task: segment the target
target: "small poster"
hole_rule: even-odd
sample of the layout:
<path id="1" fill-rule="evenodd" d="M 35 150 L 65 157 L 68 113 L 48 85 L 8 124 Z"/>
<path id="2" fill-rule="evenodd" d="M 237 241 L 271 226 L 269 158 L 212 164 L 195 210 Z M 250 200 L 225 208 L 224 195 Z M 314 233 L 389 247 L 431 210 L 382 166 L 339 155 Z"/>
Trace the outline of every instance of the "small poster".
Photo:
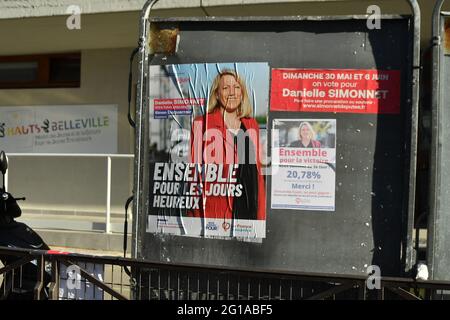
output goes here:
<path id="1" fill-rule="evenodd" d="M 314 112 L 353 113 L 378 114 L 400 114 L 400 92 L 401 74 L 399 70 L 381 70 L 335 69 L 331 70 L 309 69 L 272 69 L 271 99 L 271 111 Z"/>
<path id="2" fill-rule="evenodd" d="M 335 211 L 336 133 L 336 119 L 274 119 L 272 130 L 272 164 L 273 170 L 271 188 L 271 209 L 277 209 Z"/>

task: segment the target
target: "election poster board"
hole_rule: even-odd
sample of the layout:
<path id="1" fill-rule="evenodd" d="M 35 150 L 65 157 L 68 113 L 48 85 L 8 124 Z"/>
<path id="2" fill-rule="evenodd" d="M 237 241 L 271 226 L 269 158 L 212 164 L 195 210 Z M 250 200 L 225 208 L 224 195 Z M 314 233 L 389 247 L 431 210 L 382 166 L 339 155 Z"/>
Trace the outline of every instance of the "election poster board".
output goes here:
<path id="1" fill-rule="evenodd" d="M 150 121 L 149 211 L 146 231 L 152 233 L 160 233 L 184 236 L 255 241 L 266 237 L 266 190 L 265 177 L 267 144 L 266 131 L 268 111 L 270 68 L 265 62 L 240 63 L 212 63 L 165 65 L 150 66 Z"/>
<path id="2" fill-rule="evenodd" d="M 173 35 L 171 43 L 176 45 L 176 52 L 149 55 L 143 66 L 144 88 L 149 94 L 144 101 L 148 112 L 138 113 L 137 118 L 142 125 L 137 147 L 147 152 L 136 160 L 137 180 L 135 186 L 145 194 L 136 193 L 137 214 L 136 229 L 136 257 L 162 262 L 187 263 L 194 261 L 198 264 L 207 266 L 222 265 L 232 268 L 255 268 L 296 272 L 338 273 L 348 275 L 365 274 L 369 265 L 379 265 L 384 275 L 399 276 L 411 251 L 409 224 L 414 197 L 413 167 L 416 147 L 414 143 L 417 130 L 413 120 L 417 109 L 414 98 L 418 88 L 414 86 L 411 71 L 414 65 L 412 16 L 401 19 L 395 17 L 383 17 L 383 30 L 367 30 L 365 18 L 305 20 L 301 17 L 282 17 L 278 19 L 190 19 L 156 20 L 151 22 L 162 31 Z M 170 115 L 165 120 L 156 119 L 151 108 L 151 99 L 163 99 L 170 96 L 157 94 L 160 89 L 177 90 L 177 86 L 168 79 L 150 87 L 154 72 L 150 73 L 148 65 L 189 64 L 228 62 L 268 61 L 270 72 L 269 114 L 267 119 L 268 137 L 268 167 L 273 169 L 272 158 L 272 133 L 275 120 L 296 120 L 292 136 L 302 121 L 336 120 L 336 136 L 335 211 L 296 209 L 273 209 L 271 203 L 272 175 L 267 174 L 267 211 L 266 238 L 257 244 L 238 241 L 175 236 L 171 234 L 146 232 L 147 216 L 150 211 L 150 177 L 148 155 L 153 159 L 162 159 L 164 143 L 157 143 L 156 138 L 175 134 L 168 126 L 176 120 L 182 125 L 196 116 Z M 318 82 L 318 99 L 306 110 L 293 99 L 298 97 L 286 97 L 288 104 L 276 105 L 275 94 L 282 98 L 284 81 L 273 77 L 273 70 L 286 70 L 302 73 L 295 87 L 285 86 L 291 91 L 310 91 L 305 96 L 314 94 L 308 81 Z M 361 81 L 359 74 L 381 74 L 384 70 L 400 74 L 399 79 Z M 357 74 L 353 80 L 345 79 L 346 86 L 361 84 L 361 88 L 333 88 L 333 93 L 327 95 L 329 82 L 343 81 L 352 70 Z M 378 102 L 377 108 L 350 112 L 351 102 L 364 101 Z M 390 92 L 367 91 L 364 87 L 372 84 L 387 87 Z M 392 94 L 400 96 L 400 112 L 396 113 L 396 99 L 384 103 Z M 171 149 L 173 154 L 184 151 L 181 143 Z M 271 288 L 270 283 L 261 295 L 270 296 Z M 324 110 L 325 102 L 334 106 Z M 280 91 L 271 89 L 278 83 Z M 333 76 L 337 79 L 319 79 Z"/>
<path id="3" fill-rule="evenodd" d="M 0 107 L 0 141 L 1 149 L 8 153 L 98 153 L 113 154 L 117 153 L 118 143 L 118 105 L 62 105 L 60 106 L 32 106 L 10 107 Z"/>

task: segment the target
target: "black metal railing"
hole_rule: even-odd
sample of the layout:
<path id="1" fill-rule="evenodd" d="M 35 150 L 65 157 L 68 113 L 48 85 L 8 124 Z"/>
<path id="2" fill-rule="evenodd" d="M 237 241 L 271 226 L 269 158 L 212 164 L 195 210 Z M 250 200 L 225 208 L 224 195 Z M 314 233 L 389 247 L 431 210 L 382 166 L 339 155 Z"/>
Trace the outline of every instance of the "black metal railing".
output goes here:
<path id="1" fill-rule="evenodd" d="M 379 289 L 368 290 L 366 275 L 359 276 L 273 271 L 269 272 L 256 269 L 232 269 L 221 267 L 208 267 L 191 264 L 158 263 L 118 257 L 105 257 L 48 251 L 13 249 L 0 247 L 0 256 L 14 257 L 14 262 L 0 269 L 0 279 L 2 286 L 0 292 L 2 298 L 14 298 L 31 297 L 35 299 L 86 299 L 119 300 L 133 299 L 140 300 L 295 300 L 307 299 L 316 300 L 322 299 L 333 300 L 364 300 L 368 299 L 387 300 L 448 299 L 450 295 L 450 282 L 434 281 L 417 281 L 406 278 L 390 278 L 384 277 L 379 279 Z M 24 271 L 32 263 L 35 272 L 31 281 L 29 271 L 26 277 Z M 30 280 L 33 286 L 30 294 L 30 287 Z"/>

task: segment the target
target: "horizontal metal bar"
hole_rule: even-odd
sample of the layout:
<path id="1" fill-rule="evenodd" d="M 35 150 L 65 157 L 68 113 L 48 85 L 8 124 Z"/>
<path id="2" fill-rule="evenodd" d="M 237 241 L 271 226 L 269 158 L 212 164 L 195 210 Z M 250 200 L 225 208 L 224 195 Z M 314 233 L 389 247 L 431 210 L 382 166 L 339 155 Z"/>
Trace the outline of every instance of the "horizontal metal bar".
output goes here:
<path id="1" fill-rule="evenodd" d="M 0 254 L 2 254 L 14 256 L 25 256 L 29 255 L 31 250 L 30 249 L 14 248 L 0 246 Z"/>
<path id="2" fill-rule="evenodd" d="M 216 16 L 194 17 L 173 17 L 169 18 L 159 17 L 151 17 L 148 21 L 157 23 L 160 22 L 272 22 L 281 21 L 286 22 L 293 21 L 291 22 L 302 21 L 319 21 L 362 20 L 366 20 L 369 15 L 367 14 L 360 14 L 358 15 L 347 15 L 325 16 L 284 16 L 280 17 L 276 16 L 235 16 L 231 17 L 225 16 Z M 381 15 L 381 19 L 407 19 L 411 18 L 411 15 L 405 14 L 387 14 L 385 15 Z"/>
<path id="3" fill-rule="evenodd" d="M 94 158 L 92 157 L 104 158 L 108 157 L 115 158 L 134 158 L 134 154 L 86 154 L 74 153 L 76 154 L 70 153 L 8 153 L 7 156 L 10 157 L 89 157 Z"/>
<path id="4" fill-rule="evenodd" d="M 43 250 L 35 250 L 19 248 L 12 248 L 0 246 L 0 254 L 14 256 L 25 256 L 29 255 L 34 257 L 42 255 L 47 255 L 47 251 Z"/>

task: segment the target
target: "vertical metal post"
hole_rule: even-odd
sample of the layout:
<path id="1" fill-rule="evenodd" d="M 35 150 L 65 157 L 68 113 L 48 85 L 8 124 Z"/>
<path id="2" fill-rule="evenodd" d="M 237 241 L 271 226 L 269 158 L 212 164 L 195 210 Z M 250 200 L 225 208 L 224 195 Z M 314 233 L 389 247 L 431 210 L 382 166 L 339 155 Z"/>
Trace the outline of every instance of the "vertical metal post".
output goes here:
<path id="1" fill-rule="evenodd" d="M 45 260 L 43 255 L 39 255 L 36 260 L 37 262 L 37 281 L 34 290 L 34 299 L 37 300 L 41 300 L 42 296 L 42 290 L 44 286 L 44 280 L 45 264 Z"/>
<path id="2" fill-rule="evenodd" d="M 108 156 L 107 159 L 107 198 L 106 219 L 106 233 L 109 234 L 111 233 L 111 165 L 111 156 Z"/>
<path id="3" fill-rule="evenodd" d="M 383 286 L 378 290 L 377 291 L 377 299 L 380 300 L 385 300 L 385 287 Z"/>
<path id="4" fill-rule="evenodd" d="M 59 278 L 59 264 L 54 255 L 52 258 L 51 280 L 51 284 L 49 290 L 49 296 L 50 300 L 59 300 L 59 283 L 60 285 Z"/>
<path id="5" fill-rule="evenodd" d="M 366 283 L 365 281 L 361 281 L 357 283 L 358 289 L 358 300 L 366 300 L 366 287 L 367 289 Z"/>
<path id="6" fill-rule="evenodd" d="M 7 170 L 4 176 L 4 179 L 5 193 L 8 189 L 9 191 L 9 187 L 8 184 L 9 180 L 8 176 L 9 178 L 8 170 Z M 8 163 L 8 168 L 9 166 L 9 159 L 7 155 L 6 154 L 6 158 Z"/>
<path id="7" fill-rule="evenodd" d="M 140 19 L 138 67 L 138 78 L 136 96 L 136 114 L 135 121 L 136 125 L 135 136 L 135 150 L 134 179 L 133 192 L 134 196 L 133 207 L 133 221 L 132 244 L 132 257 L 138 258 L 140 250 L 141 229 L 142 229 L 140 220 L 142 219 L 141 215 L 145 206 L 145 188 L 143 180 L 145 179 L 145 169 L 147 165 L 146 160 L 148 158 L 146 142 L 148 130 L 146 122 L 147 107 L 146 103 L 147 99 L 147 89 L 148 57 L 148 45 L 147 41 L 149 36 L 149 31 L 148 20 L 152 7 L 159 0 L 148 0 L 145 4 L 142 10 Z"/>
<path id="8" fill-rule="evenodd" d="M 408 76 L 411 76 L 411 90 L 408 94 L 408 98 L 411 102 L 411 127 L 410 129 L 411 135 L 409 155 L 409 193 L 407 207 L 407 212 L 403 213 L 404 226 L 408 229 L 404 232 L 405 236 L 403 247 L 404 257 L 403 257 L 405 273 L 411 270 L 414 264 L 413 232 L 414 224 L 415 198 L 416 180 L 418 129 L 419 103 L 420 68 L 420 32 L 421 12 L 417 0 L 408 0 L 413 16 L 413 39 L 412 48 L 413 52 L 412 61 L 412 69 Z"/>
<path id="9" fill-rule="evenodd" d="M 428 220 L 427 241 L 427 261 L 430 279 L 434 279 L 434 241 L 436 233 L 434 223 L 439 218 L 438 214 L 440 207 L 440 191 L 439 183 L 440 179 L 439 174 L 439 165 L 442 155 L 440 146 L 443 139 L 439 121 L 441 117 L 442 108 L 440 87 L 441 87 L 440 79 L 441 75 L 440 69 L 441 51 L 441 10 L 445 0 L 439 0 L 435 5 L 433 14 L 432 35 L 432 103 L 431 107 L 432 121 L 432 138 L 430 164 L 430 182 L 429 186 L 430 200 L 430 207 Z"/>

